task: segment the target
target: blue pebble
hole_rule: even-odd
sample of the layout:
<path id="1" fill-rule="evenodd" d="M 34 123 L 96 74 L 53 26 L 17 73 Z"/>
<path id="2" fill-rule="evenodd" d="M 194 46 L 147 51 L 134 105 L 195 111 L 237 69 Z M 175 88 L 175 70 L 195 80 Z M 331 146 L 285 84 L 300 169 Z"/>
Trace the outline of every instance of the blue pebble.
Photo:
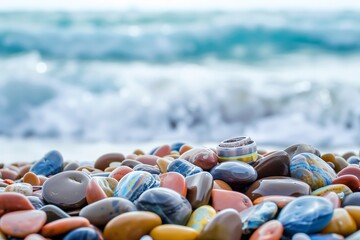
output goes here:
<path id="1" fill-rule="evenodd" d="M 169 172 L 177 172 L 181 174 L 185 177 L 204 171 L 199 167 L 183 159 L 177 159 L 173 161 L 168 165 L 167 170 Z"/>
<path id="2" fill-rule="evenodd" d="M 70 232 L 65 236 L 64 240 L 97 240 L 99 237 L 97 233 L 94 229 L 87 227 L 83 227 L 74 230 Z"/>
<path id="3" fill-rule="evenodd" d="M 345 239 L 341 236 L 337 234 L 314 234 L 309 236 L 311 240 L 342 240 Z"/>
<path id="4" fill-rule="evenodd" d="M 285 206 L 280 213 L 277 219 L 283 224 L 285 232 L 291 235 L 298 233 L 315 233 L 319 231 L 325 227 L 330 221 L 332 217 L 333 213 L 333 209 L 332 205 L 330 201 L 322 197 L 312 196 L 303 196 L 296 199 Z"/>
<path id="5" fill-rule="evenodd" d="M 173 143 L 171 146 L 171 151 L 179 151 L 180 149 L 185 143 L 184 143 L 178 142 L 180 143 Z"/>
<path id="6" fill-rule="evenodd" d="M 352 156 L 348 158 L 347 161 L 349 164 L 354 164 L 359 165 L 360 163 L 360 158 L 356 156 Z"/>
<path id="7" fill-rule="evenodd" d="M 135 203 L 138 210 L 143 211 L 150 211 L 156 213 L 162 220 L 162 224 L 172 224 L 185 225 L 190 217 L 192 212 L 192 208 L 188 200 L 178 193 L 170 189 L 160 187 L 150 189 L 144 192 Z"/>
<path id="8" fill-rule="evenodd" d="M 149 189 L 154 187 L 158 187 L 156 179 L 150 173 L 143 171 L 135 171 L 127 174 L 120 180 L 114 192 L 114 197 L 121 197 L 127 199 L 132 202 L 136 200 L 142 193 Z"/>
<path id="9" fill-rule="evenodd" d="M 155 147 L 157 148 L 152 149 L 149 154 L 152 155 L 154 155 L 155 151 L 160 147 Z"/>
<path id="10" fill-rule="evenodd" d="M 30 172 L 32 172 L 36 174 L 37 175 L 43 175 L 47 177 L 51 175 L 55 175 L 63 170 L 63 158 L 61 154 L 57 151 L 53 150 L 46 154 L 43 158 L 38 161 L 31 167 Z"/>

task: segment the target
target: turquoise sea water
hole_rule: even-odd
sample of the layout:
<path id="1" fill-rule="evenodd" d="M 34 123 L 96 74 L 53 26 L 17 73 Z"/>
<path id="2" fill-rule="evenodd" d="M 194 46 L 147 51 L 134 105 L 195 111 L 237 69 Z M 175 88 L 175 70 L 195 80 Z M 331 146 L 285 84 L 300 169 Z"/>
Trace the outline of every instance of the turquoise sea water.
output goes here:
<path id="1" fill-rule="evenodd" d="M 0 137 L 68 139 L 82 141 L 150 141 L 172 140 L 216 142 L 237 135 L 251 135 L 259 144 L 282 145 L 304 142 L 321 147 L 342 147 L 360 145 L 360 119 L 360 12 L 352 11 L 216 11 L 211 10 L 198 12 L 187 11 L 61 12 L 0 12 Z"/>

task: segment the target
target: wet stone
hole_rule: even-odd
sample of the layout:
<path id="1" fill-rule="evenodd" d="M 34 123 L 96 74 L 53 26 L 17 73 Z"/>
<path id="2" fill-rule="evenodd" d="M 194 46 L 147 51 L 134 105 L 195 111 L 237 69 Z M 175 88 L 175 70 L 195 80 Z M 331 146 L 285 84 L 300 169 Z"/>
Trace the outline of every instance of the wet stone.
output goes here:
<path id="1" fill-rule="evenodd" d="M 250 234 L 262 225 L 268 221 L 272 220 L 275 216 L 277 214 L 278 208 L 276 204 L 272 202 L 263 202 L 263 203 L 250 207 L 240 212 L 240 216 L 242 221 L 242 230 L 243 234 Z"/>
<path id="2" fill-rule="evenodd" d="M 97 232 L 93 229 L 88 227 L 80 227 L 82 228 L 78 228 L 68 233 L 64 238 L 64 240 L 98 240 L 99 237 Z"/>
<path id="3" fill-rule="evenodd" d="M 241 211 L 252 206 L 253 206 L 252 202 L 247 196 L 242 193 L 233 191 L 223 190 L 217 189 L 213 189 L 212 192 L 212 205 L 214 209 L 218 212 L 228 208 L 231 208 L 236 210 L 240 212 Z"/>
<path id="4" fill-rule="evenodd" d="M 151 212 L 145 211 L 138 211 L 136 212 L 130 212 L 122 214 L 114 218 L 109 222 L 106 225 L 104 229 L 104 238 L 107 240 L 138 240 L 143 236 L 150 233 L 152 229 L 157 226 L 162 224 L 161 220 L 159 216 Z"/>
<path id="5" fill-rule="evenodd" d="M 26 196 L 31 196 L 33 192 L 33 190 L 32 185 L 31 185 L 27 183 L 15 183 L 10 185 L 9 185 L 5 188 L 5 192 L 16 192 L 22 194 Z"/>
<path id="6" fill-rule="evenodd" d="M 280 221 L 276 220 L 272 220 L 267 222 L 262 225 L 251 235 L 250 240 L 280 240 L 282 236 L 284 230 L 282 225 Z"/>
<path id="7" fill-rule="evenodd" d="M 241 219 L 237 211 L 233 209 L 227 209 L 218 213 L 215 217 L 211 219 L 200 234 L 197 240 L 216 240 L 220 239 L 225 240 L 237 240 L 241 239 L 242 233 L 241 228 L 242 230 L 242 224 Z"/>
<path id="8" fill-rule="evenodd" d="M 290 161 L 289 157 L 287 153 L 283 151 L 276 151 L 264 157 L 259 160 L 255 161 L 253 165 L 252 165 L 255 169 L 257 173 L 257 179 L 260 179 L 265 177 L 274 176 L 290 176 Z"/>
<path id="9" fill-rule="evenodd" d="M 347 161 L 349 164 L 354 164 L 359 165 L 360 163 L 360 158 L 357 156 L 352 156 L 348 158 Z"/>
<path id="10" fill-rule="evenodd" d="M 296 155 L 303 153 L 310 153 L 315 155 L 319 157 L 321 156 L 319 150 L 310 145 L 306 144 L 294 144 L 285 149 L 284 151 L 288 153 L 290 159 L 291 159 Z"/>
<path id="11" fill-rule="evenodd" d="M 118 183 L 114 178 L 106 177 L 93 177 L 87 186 L 86 191 L 86 200 L 88 204 L 95 202 L 108 197 L 112 197 L 114 195 L 114 191 Z"/>
<path id="12" fill-rule="evenodd" d="M 253 182 L 257 179 L 257 174 L 254 168 L 250 165 L 246 163 L 239 161 L 226 161 L 214 167 L 210 172 L 214 179 L 215 180 L 221 180 L 227 183 L 234 189 L 240 189 L 249 184 Z"/>
<path id="13" fill-rule="evenodd" d="M 17 193 L 12 193 L 6 192 L 4 193 L 0 193 L 0 218 L 3 214 L 14 211 L 27 210 L 33 210 L 35 209 L 33 205 L 31 203 L 24 195 Z"/>
<path id="14" fill-rule="evenodd" d="M 315 233 L 327 226 L 331 219 L 333 214 L 333 209 L 332 205 L 330 201 L 322 197 L 310 196 L 303 196 L 296 199 L 285 206 L 280 212 L 278 219 L 283 225 L 286 233 L 292 235 L 299 232 L 306 233 Z"/>
<path id="15" fill-rule="evenodd" d="M 360 192 L 354 192 L 356 193 L 352 193 L 348 195 L 343 199 L 342 204 L 343 207 L 348 206 L 360 206 Z"/>
<path id="16" fill-rule="evenodd" d="M 118 167 L 117 167 L 113 170 L 112 171 L 109 176 L 110 177 L 111 177 L 117 180 L 118 181 L 120 181 L 127 173 L 132 172 L 133 172 L 133 169 L 127 166 L 120 166 Z"/>
<path id="17" fill-rule="evenodd" d="M 199 167 L 204 170 L 209 170 L 216 166 L 218 162 L 218 158 L 214 151 L 208 148 L 194 148 L 186 152 L 179 157 L 180 159 L 184 159 Z"/>
<path id="18" fill-rule="evenodd" d="M 198 238 L 199 233 L 195 230 L 189 227 L 172 224 L 163 224 L 165 225 L 160 225 L 156 227 L 150 232 L 150 236 L 155 240 L 194 240 Z"/>
<path id="19" fill-rule="evenodd" d="M 39 209 L 46 213 L 47 216 L 46 223 L 49 223 L 54 221 L 57 220 L 64 218 L 70 218 L 70 215 L 68 214 L 60 208 L 54 205 L 49 204 Z"/>
<path id="20" fill-rule="evenodd" d="M 89 183 L 90 179 L 88 175 L 82 172 L 78 171 L 66 171 L 53 176 L 46 181 L 43 186 L 43 197 L 46 202 L 50 203 L 65 209 L 75 209 L 83 206 L 86 202 L 86 188 Z M 68 193 L 71 192 L 71 194 Z"/>
<path id="21" fill-rule="evenodd" d="M 201 232 L 203 229 L 212 218 L 215 217 L 216 213 L 216 210 L 212 207 L 208 205 L 205 205 L 198 208 L 192 213 L 190 218 L 187 224 L 187 226 L 192 228 L 199 232 Z"/>
<path id="22" fill-rule="evenodd" d="M 342 208 L 338 208 L 334 210 L 334 213 L 328 225 L 320 231 L 323 233 L 331 234 L 332 233 L 341 234 L 339 235 L 347 236 L 353 233 L 357 230 L 357 226 L 356 223 L 349 213 L 344 209 Z"/>
<path id="23" fill-rule="evenodd" d="M 38 232 L 46 222 L 46 215 L 43 211 L 37 210 L 24 210 L 18 211 L 8 213 L 1 217 L 0 222 L 0 227 L 3 232 L 8 235 L 15 237 L 23 238 L 32 233 Z"/>
<path id="24" fill-rule="evenodd" d="M 46 224 L 46 225 L 42 228 L 40 233 L 45 237 L 53 237 L 68 233 L 69 232 L 75 229 L 82 227 L 89 227 L 90 225 L 89 221 L 85 218 L 81 217 L 72 217 L 68 218 L 64 218 L 56 220 Z"/>
<path id="25" fill-rule="evenodd" d="M 315 155 L 310 153 L 302 153 L 297 155 L 296 155 L 291 159 L 290 164 L 291 177 L 296 178 L 303 181 L 307 183 L 311 186 L 312 190 L 315 190 L 326 185 L 330 185 L 332 181 L 336 178 L 336 174 L 334 170 L 327 164 L 322 159 Z"/>
<path id="26" fill-rule="evenodd" d="M 311 195 L 318 196 L 320 196 L 328 192 L 334 192 L 338 195 L 340 199 L 344 199 L 344 198 L 352 193 L 352 192 L 350 189 L 350 188 L 343 184 L 332 184 L 334 185 L 329 185 L 318 189 L 312 192 Z"/>
<path id="27" fill-rule="evenodd" d="M 254 200 L 253 203 L 255 205 L 265 202 L 272 202 L 276 204 L 278 208 L 282 208 L 286 206 L 287 204 L 296 199 L 296 197 L 285 196 L 277 195 L 270 195 L 272 196 L 268 196 L 260 197 Z"/>
<path id="28" fill-rule="evenodd" d="M 114 193 L 114 197 L 121 197 L 129 200 L 132 202 L 139 198 L 141 194 L 147 190 L 152 188 L 156 186 L 156 181 L 154 177 L 150 173 L 142 171 L 135 171 L 129 173 L 122 178 L 119 182 L 116 188 Z"/>
<path id="29" fill-rule="evenodd" d="M 38 161 L 31 167 L 30 172 L 32 172 L 37 175 L 43 175 L 47 177 L 51 175 L 55 175 L 63 170 L 63 158 L 61 154 L 57 151 L 50 151 L 50 152 L 46 154 L 43 158 Z"/>
<path id="30" fill-rule="evenodd" d="M 109 167 L 110 163 L 115 162 L 122 162 L 125 158 L 125 156 L 121 153 L 109 153 L 101 156 L 95 161 L 94 166 L 96 168 L 101 170 L 105 170 L 105 168 Z"/>
<path id="31" fill-rule="evenodd" d="M 333 180 L 332 184 L 343 184 L 349 187 L 353 192 L 358 191 L 359 191 L 360 187 L 360 180 L 355 176 L 350 174 L 347 174 L 339 176 L 337 178 Z"/>
<path id="32" fill-rule="evenodd" d="M 140 164 L 136 165 L 133 169 L 135 171 L 143 171 L 148 172 L 152 174 L 158 174 L 156 175 L 160 174 L 160 172 L 159 168 L 156 167 L 151 165 L 145 164 Z"/>
<path id="33" fill-rule="evenodd" d="M 185 197 L 186 197 L 187 193 L 187 185 L 184 176 L 176 172 L 170 172 L 162 174 L 159 175 L 160 181 L 160 187 L 163 187 L 171 189 L 175 191 Z"/>
<path id="34" fill-rule="evenodd" d="M 137 210 L 134 204 L 127 199 L 121 198 L 110 197 L 96 202 L 88 205 L 81 209 L 79 216 L 87 218 L 91 224 L 98 226 L 103 226 L 107 224 L 110 220 L 119 215 L 128 212 L 135 211 Z"/>
<path id="35" fill-rule="evenodd" d="M 285 177 L 269 177 L 258 180 L 251 185 L 245 194 L 253 201 L 259 197 L 275 195 L 290 196 L 296 197 L 305 195 L 309 195 L 311 191 L 310 186 L 304 182 L 293 178 Z"/>
<path id="36" fill-rule="evenodd" d="M 189 201 L 193 209 L 195 209 L 201 206 L 208 204 L 211 196 L 211 192 L 213 187 L 213 178 L 211 174 L 207 172 L 201 172 L 196 174 L 186 177 L 187 194 L 186 197 Z"/>
<path id="37" fill-rule="evenodd" d="M 198 167 L 191 163 L 183 159 L 177 159 L 173 161 L 168 165 L 167 172 L 177 172 L 181 174 L 185 177 L 204 171 L 199 167 Z"/>
<path id="38" fill-rule="evenodd" d="M 44 205 L 45 207 L 45 204 L 43 200 L 36 196 L 27 196 L 27 198 L 31 203 L 34 207 L 34 208 L 38 210 L 39 209 L 43 207 Z"/>
<path id="39" fill-rule="evenodd" d="M 135 203 L 138 210 L 145 211 L 150 211 L 155 213 L 161 217 L 163 224 L 174 224 L 185 225 L 190 217 L 192 210 L 191 206 L 187 199 L 182 196 L 176 192 L 172 190 L 165 188 L 161 187 L 150 189 L 143 193 Z"/>

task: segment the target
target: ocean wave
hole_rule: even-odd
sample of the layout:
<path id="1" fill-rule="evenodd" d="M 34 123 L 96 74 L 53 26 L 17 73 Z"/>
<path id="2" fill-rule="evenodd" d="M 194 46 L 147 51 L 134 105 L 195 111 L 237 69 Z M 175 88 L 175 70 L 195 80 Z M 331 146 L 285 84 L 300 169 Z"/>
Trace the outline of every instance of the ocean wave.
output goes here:
<path id="1" fill-rule="evenodd" d="M 200 61 L 206 59 L 216 59 L 224 61 L 236 61 L 247 62 L 266 61 L 275 57 L 302 52 L 315 55 L 320 54 L 349 55 L 360 54 L 360 31 L 357 26 L 360 16 L 357 12 L 331 13 L 316 12 L 312 13 L 252 12 L 217 12 L 192 14 L 188 13 L 141 13 L 137 12 L 125 13 L 32 13 L 0 13 L 0 55 L 9 56 L 34 52 L 45 58 L 58 59 L 63 59 L 121 61 L 141 61 L 166 63 L 180 61 Z"/>

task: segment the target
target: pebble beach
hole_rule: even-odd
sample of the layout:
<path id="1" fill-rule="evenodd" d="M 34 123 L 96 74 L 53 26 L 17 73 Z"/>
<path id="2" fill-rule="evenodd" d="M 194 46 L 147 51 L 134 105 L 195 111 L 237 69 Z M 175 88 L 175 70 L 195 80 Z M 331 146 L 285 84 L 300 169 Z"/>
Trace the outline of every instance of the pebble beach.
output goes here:
<path id="1" fill-rule="evenodd" d="M 94 161 L 77 161 L 64 158 L 60 151 L 52 150 L 32 162 L 21 161 L 1 163 L 0 168 L 0 239 L 24 239 L 28 240 L 51 239 L 104 239 L 180 240 L 230 239 L 270 240 L 291 239 L 295 240 L 318 239 L 347 239 L 354 240 L 360 238 L 360 193 L 360 158 L 357 152 L 348 151 L 341 154 L 334 152 L 321 152 L 314 146 L 306 144 L 295 144 L 285 148 L 268 151 L 256 145 L 255 141 L 249 137 L 240 137 L 225 140 L 213 147 L 192 145 L 180 142 L 155 146 L 150 150 L 143 150 L 140 146 L 128 152 L 106 152 Z"/>

